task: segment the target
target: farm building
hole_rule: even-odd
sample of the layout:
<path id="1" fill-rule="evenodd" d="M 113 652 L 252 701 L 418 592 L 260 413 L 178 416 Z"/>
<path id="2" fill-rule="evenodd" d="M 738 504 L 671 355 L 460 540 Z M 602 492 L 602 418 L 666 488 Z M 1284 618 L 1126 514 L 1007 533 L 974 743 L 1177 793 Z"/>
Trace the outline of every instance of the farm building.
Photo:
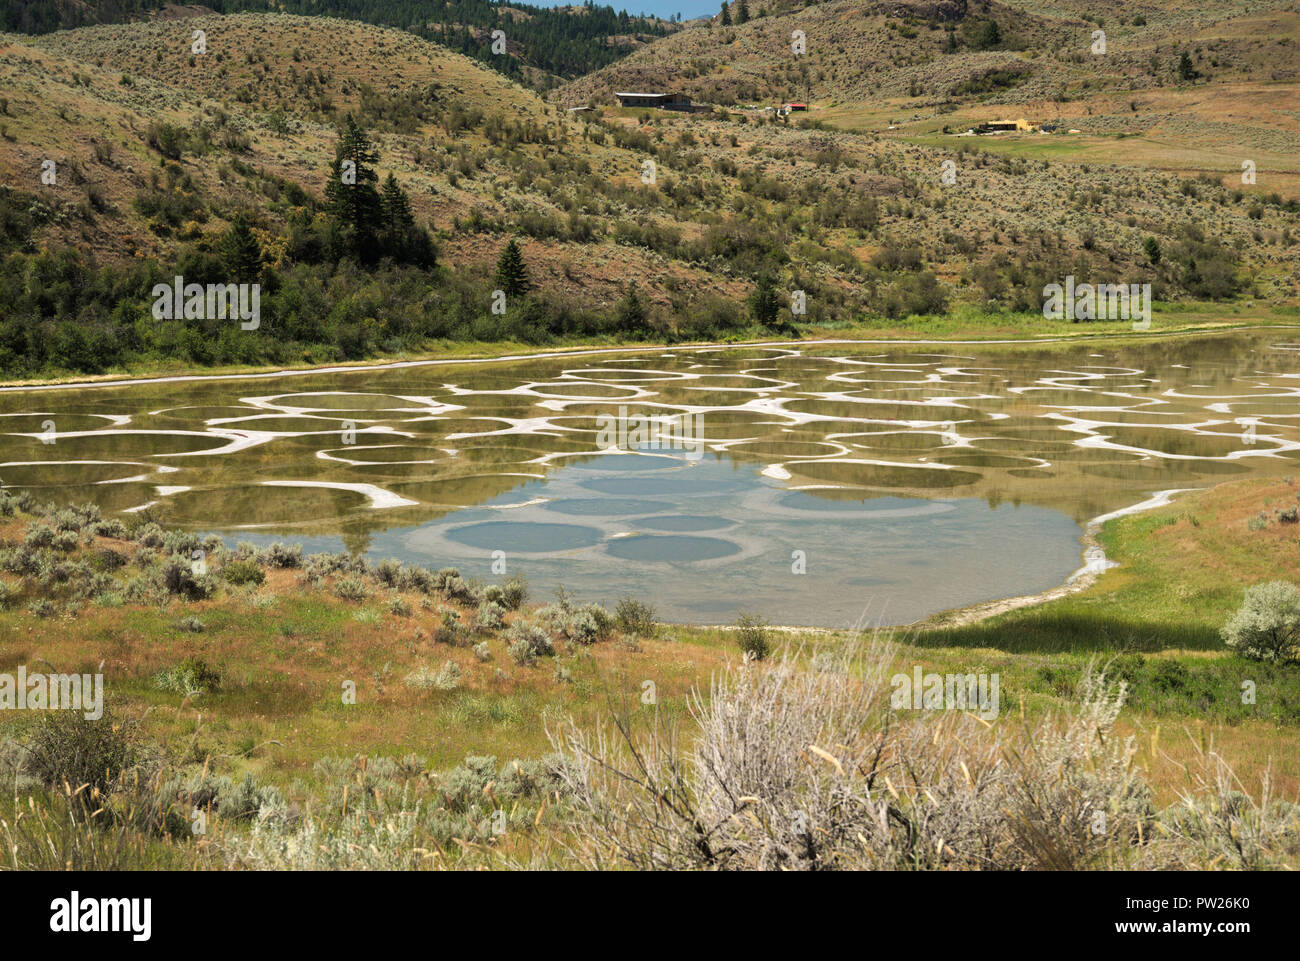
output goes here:
<path id="1" fill-rule="evenodd" d="M 626 107 L 667 109 L 691 111 L 691 101 L 689 97 L 680 93 L 630 92 L 614 92 L 621 106 Z"/>
<path id="2" fill-rule="evenodd" d="M 981 122 L 975 129 L 976 133 L 1013 132 L 1021 131 L 1028 132 L 1036 129 L 1036 125 L 1024 119 L 1020 118 L 1015 120 L 997 120 Z"/>

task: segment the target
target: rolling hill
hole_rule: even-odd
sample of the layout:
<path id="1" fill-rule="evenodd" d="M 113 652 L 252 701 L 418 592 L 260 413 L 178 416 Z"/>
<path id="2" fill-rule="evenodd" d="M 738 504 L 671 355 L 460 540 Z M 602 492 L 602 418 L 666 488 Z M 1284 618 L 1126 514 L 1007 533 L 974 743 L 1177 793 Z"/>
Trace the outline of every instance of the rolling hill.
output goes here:
<path id="1" fill-rule="evenodd" d="M 152 345 L 153 329 L 136 327 L 152 275 L 211 268 L 237 220 L 252 225 L 269 279 L 285 279 L 297 313 L 329 319 L 275 327 L 285 304 L 272 299 L 266 331 L 209 355 L 205 336 L 171 348 L 186 362 L 323 360 L 427 349 L 428 339 L 545 341 L 572 336 L 717 337 L 739 332 L 898 319 L 960 308 L 1037 310 L 1043 285 L 1072 274 L 1102 281 L 1153 283 L 1158 297 L 1174 300 L 1227 300 L 1243 294 L 1279 305 L 1297 300 L 1294 115 L 1257 108 L 1269 96 L 1281 106 L 1294 87 L 1286 80 L 1218 78 L 1124 92 L 1102 87 L 1087 99 L 1054 101 L 1062 112 L 1100 107 L 1088 134 L 959 139 L 942 130 L 996 111 L 1039 109 L 1050 101 L 1008 104 L 986 90 L 929 100 L 922 94 L 814 103 L 808 120 L 740 109 L 684 114 L 607 108 L 573 112 L 459 54 L 401 31 L 351 21 L 264 14 L 213 16 L 90 27 L 33 37 L 0 35 L 0 254 L 9 259 L 0 359 L 7 370 L 113 368 L 117 354 L 84 349 L 40 353 L 60 341 Z M 376 144 L 378 179 L 391 176 L 439 247 L 437 270 L 365 275 L 329 251 L 331 166 L 346 117 L 354 116 Z M 488 310 L 495 264 L 509 237 L 519 237 L 532 289 L 525 306 L 500 319 Z M 902 36 L 897 13 L 854 17 L 842 2 L 794 13 L 836 18 L 898 38 L 895 54 L 919 60 L 945 29 Z M 932 68 L 967 77 L 970 65 L 1030 55 L 1026 50 L 935 52 Z M 711 31 L 692 25 L 627 59 L 646 63 Z M 1022 18 L 1010 5 L 987 8 L 1026 34 L 1064 30 L 1061 21 Z M 91 291 L 72 279 L 88 262 L 113 272 Z M 828 59 L 824 82 L 850 83 L 853 69 Z M 1240 184 L 1241 156 L 1257 160 L 1258 184 Z M 1112 120 L 1126 110 L 1149 127 L 1141 136 Z M 611 67 L 573 85 L 616 84 Z M 807 314 L 790 314 L 792 290 L 805 292 Z M 193 31 L 205 31 L 206 53 L 191 53 Z M 1214 121 L 1203 111 L 1229 111 L 1236 91 L 1236 116 Z M 56 163 L 58 183 L 42 182 L 44 162 Z M 20 279 L 36 273 L 58 297 Z"/>
<path id="2" fill-rule="evenodd" d="M 678 29 L 671 21 L 628 14 L 589 2 L 581 5 L 549 7 L 478 0 L 218 0 L 212 0 L 206 5 L 180 5 L 161 0 L 27 0 L 0 11 L 0 29 L 37 34 L 91 25 L 179 19 L 215 13 L 276 13 L 336 17 L 397 28 L 466 54 L 503 73 L 543 89 L 611 63 L 642 44 Z"/>

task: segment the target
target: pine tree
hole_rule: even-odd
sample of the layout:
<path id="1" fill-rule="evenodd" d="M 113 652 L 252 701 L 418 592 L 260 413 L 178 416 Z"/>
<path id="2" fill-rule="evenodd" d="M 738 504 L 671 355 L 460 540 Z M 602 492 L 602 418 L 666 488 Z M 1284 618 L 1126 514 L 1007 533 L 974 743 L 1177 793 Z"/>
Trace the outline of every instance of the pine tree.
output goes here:
<path id="1" fill-rule="evenodd" d="M 502 252 L 498 261 L 495 278 L 497 286 L 508 296 L 521 296 L 531 288 L 527 267 L 523 260 L 519 245 L 515 239 L 511 238 Z"/>
<path id="2" fill-rule="evenodd" d="M 994 19 L 989 19 L 980 26 L 977 35 L 977 44 L 979 49 L 991 49 L 997 47 L 1001 42 L 1000 27 Z"/>
<path id="3" fill-rule="evenodd" d="M 380 196 L 381 229 L 380 242 L 383 253 L 403 262 L 408 258 L 410 237 L 416 228 L 408 197 L 397 181 L 391 171 L 384 183 Z"/>
<path id="4" fill-rule="evenodd" d="M 736 23 L 743 24 L 749 21 L 750 18 L 746 0 L 737 0 L 736 6 L 737 8 L 737 14 Z"/>
<path id="5" fill-rule="evenodd" d="M 1193 62 L 1188 54 L 1185 50 L 1181 55 L 1178 67 L 1178 71 L 1179 79 L 1185 82 L 1192 82 L 1199 78 L 1200 74 L 1195 68 Z"/>
<path id="6" fill-rule="evenodd" d="M 645 307 L 637 293 L 635 282 L 630 281 L 627 285 L 624 296 L 618 305 L 616 315 L 620 329 L 629 332 L 636 332 L 642 330 L 646 326 L 647 314 Z"/>
<path id="7" fill-rule="evenodd" d="M 225 270 L 234 283 L 255 283 L 259 281 L 261 270 L 261 248 L 244 215 L 239 213 L 233 221 L 229 230 L 221 239 L 219 247 L 220 259 Z"/>
<path id="8" fill-rule="evenodd" d="M 754 318 L 759 324 L 765 327 L 772 327 L 776 325 L 780 309 L 780 301 L 771 278 L 763 277 L 758 282 L 749 299 L 751 311 Z"/>
<path id="9" fill-rule="evenodd" d="M 726 26 L 731 26 L 731 20 L 727 3 L 724 1 L 721 6 L 721 25 Z"/>
<path id="10" fill-rule="evenodd" d="M 376 242 L 382 214 L 380 198 L 377 190 L 378 176 L 372 165 L 378 161 L 378 151 L 363 128 L 348 113 L 340 134 L 326 192 L 330 213 L 339 232 L 341 253 L 349 253 L 370 261 L 378 251 Z"/>

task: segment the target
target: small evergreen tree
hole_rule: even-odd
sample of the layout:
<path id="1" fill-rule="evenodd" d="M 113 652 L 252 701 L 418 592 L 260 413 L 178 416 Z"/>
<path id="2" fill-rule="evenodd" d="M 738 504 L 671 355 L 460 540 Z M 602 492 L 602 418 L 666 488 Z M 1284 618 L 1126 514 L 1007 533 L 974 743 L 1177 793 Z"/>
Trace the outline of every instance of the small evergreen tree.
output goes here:
<path id="1" fill-rule="evenodd" d="M 780 302 L 771 278 L 763 277 L 758 282 L 749 299 L 750 309 L 755 320 L 764 327 L 776 327 L 780 309 Z"/>
<path id="2" fill-rule="evenodd" d="M 997 47 L 1001 41 L 1000 28 L 994 19 L 989 19 L 981 24 L 977 34 L 977 42 L 980 49 L 991 49 Z"/>
<path id="3" fill-rule="evenodd" d="M 1154 237 L 1148 237 L 1145 241 L 1143 247 L 1144 252 L 1147 258 L 1152 265 L 1158 265 L 1162 257 L 1162 251 L 1158 240 Z"/>
<path id="4" fill-rule="evenodd" d="M 351 254 L 365 260 L 373 259 L 378 252 L 376 240 L 382 218 L 380 197 L 377 189 L 378 177 L 372 166 L 378 159 L 378 151 L 363 128 L 348 114 L 341 129 L 326 194 L 330 214 L 338 239 L 338 254 Z"/>
<path id="5" fill-rule="evenodd" d="M 527 266 L 524 262 L 517 240 L 511 238 L 503 250 L 498 260 L 495 279 L 498 288 L 508 296 L 520 296 L 526 293 L 531 287 Z"/>
<path id="6" fill-rule="evenodd" d="M 730 17 L 727 3 L 723 2 L 721 5 L 721 25 L 726 26 L 730 26 L 732 22 Z"/>
<path id="7" fill-rule="evenodd" d="M 746 0 L 736 0 L 737 15 L 736 20 L 737 24 L 743 24 L 749 21 L 750 17 Z"/>
<path id="8" fill-rule="evenodd" d="M 1192 59 L 1185 50 L 1181 55 L 1178 66 L 1178 75 L 1180 80 L 1184 82 L 1192 82 L 1199 78 L 1200 74 L 1195 68 Z"/>
<path id="9" fill-rule="evenodd" d="M 391 171 L 384 183 L 380 196 L 381 229 L 380 242 L 384 253 L 400 261 L 406 261 L 408 252 L 408 240 L 415 227 L 415 223 L 408 198 Z"/>
<path id="10" fill-rule="evenodd" d="M 255 283 L 259 280 L 262 266 L 261 259 L 261 247 L 242 212 L 236 216 L 229 229 L 219 242 L 219 255 L 223 268 L 234 282 L 245 283 Z"/>
<path id="11" fill-rule="evenodd" d="M 639 331 L 645 328 L 647 320 L 647 311 L 637 292 L 635 282 L 628 282 L 624 296 L 618 304 L 616 315 L 619 328 L 624 331 L 631 332 Z"/>

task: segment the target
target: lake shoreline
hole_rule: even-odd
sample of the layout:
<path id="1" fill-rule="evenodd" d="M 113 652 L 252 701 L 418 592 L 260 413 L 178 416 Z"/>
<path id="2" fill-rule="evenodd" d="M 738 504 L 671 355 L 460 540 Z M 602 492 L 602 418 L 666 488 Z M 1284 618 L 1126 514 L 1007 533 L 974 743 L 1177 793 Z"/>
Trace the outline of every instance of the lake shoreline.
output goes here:
<path id="1" fill-rule="evenodd" d="M 1112 520 L 1169 505 L 1175 495 L 1194 492 L 1205 488 L 1184 488 L 1160 492 L 1134 505 L 1101 515 L 1088 521 L 1080 538 L 1085 563 L 1059 585 L 1037 593 L 999 598 L 943 610 L 912 622 L 894 625 L 875 625 L 870 630 L 912 633 L 925 630 L 968 626 L 1012 611 L 1044 604 L 1091 588 L 1105 571 L 1122 565 L 1107 558 L 1097 536 L 1104 524 Z M 792 625 L 767 625 L 770 630 L 788 634 L 838 635 L 846 632 L 857 633 L 867 629 Z M 682 623 L 671 625 L 680 629 L 699 629 L 705 625 Z M 735 630 L 734 625 L 708 625 L 723 630 Z"/>
<path id="2" fill-rule="evenodd" d="M 837 330 L 817 331 L 804 338 L 787 340 L 760 339 L 729 342 L 704 341 L 667 344 L 638 342 L 610 345 L 583 343 L 556 347 L 467 354 L 463 356 L 424 356 L 409 358 L 391 355 L 344 363 L 281 367 L 252 367 L 183 368 L 171 372 L 156 371 L 125 375 L 109 374 L 86 377 L 49 378 L 26 381 L 0 381 L 0 393 L 228 380 L 259 380 L 285 377 L 355 373 L 433 366 L 456 366 L 479 363 L 524 362 L 541 359 L 671 350 L 793 348 L 839 344 L 897 346 L 954 345 L 976 347 L 1039 345 L 1052 346 L 1121 339 L 1165 338 L 1268 329 L 1300 329 L 1300 325 L 1280 316 L 1275 322 L 1266 320 L 1195 322 L 1162 330 L 1105 330 L 1056 333 L 1049 336 L 997 336 L 986 338 L 928 336 L 907 336 L 925 332 L 909 328 L 860 328 L 861 337 Z M 895 331 L 901 336 L 880 336 Z"/>

